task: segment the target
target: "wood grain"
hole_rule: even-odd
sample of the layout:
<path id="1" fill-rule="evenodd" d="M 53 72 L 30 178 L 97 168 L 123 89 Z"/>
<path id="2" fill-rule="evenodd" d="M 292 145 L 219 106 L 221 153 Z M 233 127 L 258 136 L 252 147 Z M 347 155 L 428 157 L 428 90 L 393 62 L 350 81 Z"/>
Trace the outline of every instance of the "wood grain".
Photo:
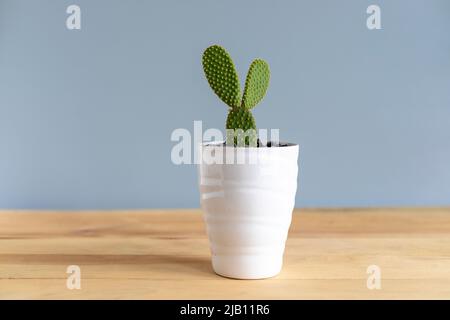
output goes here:
<path id="1" fill-rule="evenodd" d="M 202 217 L 199 210 L 173 210 L 86 212 L 0 211 L 0 299 L 242 299 L 450 299 L 450 208 L 434 208 L 430 209 L 336 209 L 319 210 L 305 209 L 295 211 L 287 245 L 283 271 L 278 277 L 265 280 L 233 280 L 214 275 L 210 264 L 209 249 Z M 79 265 L 82 273 L 82 290 L 66 289 L 66 268 L 70 265 Z M 368 266 L 375 264 L 381 268 L 381 290 L 368 290 L 366 284 Z"/>

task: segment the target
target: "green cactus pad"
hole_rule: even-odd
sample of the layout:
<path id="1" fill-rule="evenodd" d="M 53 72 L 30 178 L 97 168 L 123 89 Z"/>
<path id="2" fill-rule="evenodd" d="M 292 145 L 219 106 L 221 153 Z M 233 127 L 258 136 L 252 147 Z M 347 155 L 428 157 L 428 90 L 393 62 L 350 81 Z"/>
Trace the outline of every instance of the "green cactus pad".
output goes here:
<path id="1" fill-rule="evenodd" d="M 252 108 L 262 100 L 267 90 L 269 84 L 270 78 L 270 72 L 268 64 L 264 60 L 256 59 L 252 63 L 249 69 L 246 80 L 244 92 L 242 100 L 242 106 L 248 109 Z"/>
<path id="2" fill-rule="evenodd" d="M 213 90 L 221 100 L 231 107 L 239 106 L 241 96 L 239 79 L 232 60 L 230 56 L 225 49 L 217 45 L 213 45 L 206 49 L 203 55 L 202 62 L 204 71 L 209 84 Z"/>
<path id="3" fill-rule="evenodd" d="M 247 145 L 256 147 L 257 143 L 256 122 L 251 112 L 247 109 L 240 107 L 236 107 L 238 108 L 233 108 L 229 111 L 226 123 L 226 128 L 236 130 L 241 129 L 244 133 L 251 129 L 254 131 L 249 132 L 248 136 L 245 137 L 245 142 L 243 141 L 244 139 L 238 135 L 238 132 L 234 132 L 234 144 L 240 146 Z"/>

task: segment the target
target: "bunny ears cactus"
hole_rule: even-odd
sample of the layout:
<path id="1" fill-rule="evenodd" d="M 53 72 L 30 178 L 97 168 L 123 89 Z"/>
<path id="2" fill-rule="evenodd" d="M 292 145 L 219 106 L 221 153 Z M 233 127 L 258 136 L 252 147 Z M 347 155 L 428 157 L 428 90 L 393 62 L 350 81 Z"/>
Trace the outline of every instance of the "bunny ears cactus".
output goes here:
<path id="1" fill-rule="evenodd" d="M 218 45 L 214 45 L 209 47 L 204 51 L 202 61 L 205 74 L 210 86 L 219 98 L 230 107 L 226 123 L 226 129 L 232 129 L 234 133 L 234 145 L 239 144 L 239 138 L 238 134 L 243 131 L 246 135 L 242 141 L 248 146 L 257 146 L 256 124 L 251 109 L 257 105 L 263 98 L 268 88 L 270 77 L 270 72 L 268 64 L 264 60 L 256 59 L 251 63 L 245 83 L 243 95 L 241 96 L 239 79 L 233 62 L 230 56 L 225 49 Z"/>

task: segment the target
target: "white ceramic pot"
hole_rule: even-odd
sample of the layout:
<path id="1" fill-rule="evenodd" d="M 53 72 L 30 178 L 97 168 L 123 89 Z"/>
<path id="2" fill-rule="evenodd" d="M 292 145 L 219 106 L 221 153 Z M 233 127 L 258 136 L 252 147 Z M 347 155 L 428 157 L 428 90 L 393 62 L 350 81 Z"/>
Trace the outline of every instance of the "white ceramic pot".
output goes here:
<path id="1" fill-rule="evenodd" d="M 290 144 L 281 147 L 261 148 L 239 148 L 202 144 L 200 151 L 203 156 L 203 160 L 199 167 L 199 179 L 201 202 L 211 248 L 213 269 L 217 274 L 227 277 L 243 279 L 258 279 L 276 276 L 281 270 L 284 250 L 295 202 L 298 168 L 297 162 L 299 149 L 298 145 Z M 234 163 L 230 164 L 223 159 L 224 165 L 218 161 L 206 163 L 206 155 L 213 155 L 224 158 L 226 153 L 235 153 Z M 236 159 L 245 159 L 245 163 L 236 163 Z M 217 156 L 217 150 L 222 150 L 222 155 Z"/>

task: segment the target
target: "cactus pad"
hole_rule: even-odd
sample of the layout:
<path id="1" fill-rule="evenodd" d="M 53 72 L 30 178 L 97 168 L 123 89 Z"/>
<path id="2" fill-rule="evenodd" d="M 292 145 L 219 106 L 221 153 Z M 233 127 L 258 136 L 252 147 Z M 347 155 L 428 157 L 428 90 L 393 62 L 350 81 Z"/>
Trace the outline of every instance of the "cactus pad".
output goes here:
<path id="1" fill-rule="evenodd" d="M 254 118 L 250 110 L 240 107 L 230 109 L 228 115 L 226 123 L 226 129 L 234 129 L 234 144 L 240 146 L 245 145 L 256 146 L 257 142 L 256 123 Z M 247 133 L 248 137 L 245 137 L 245 143 L 239 139 L 239 134 L 243 134 Z M 242 130 L 242 132 L 238 132 L 238 128 Z"/>
<path id="2" fill-rule="evenodd" d="M 231 58 L 224 48 L 217 45 L 213 45 L 205 50 L 202 61 L 204 71 L 207 79 L 210 85 L 213 90 L 221 100 L 231 107 L 239 106 L 240 100 L 240 85 L 237 72 L 236 72 L 234 64 Z"/>
<path id="3" fill-rule="evenodd" d="M 242 106 L 248 109 L 252 108 L 261 101 L 265 94 L 267 90 L 269 84 L 270 76 L 270 72 L 268 64 L 264 60 L 256 59 L 252 63 L 249 69 L 246 80 L 244 92 L 242 100 Z"/>

